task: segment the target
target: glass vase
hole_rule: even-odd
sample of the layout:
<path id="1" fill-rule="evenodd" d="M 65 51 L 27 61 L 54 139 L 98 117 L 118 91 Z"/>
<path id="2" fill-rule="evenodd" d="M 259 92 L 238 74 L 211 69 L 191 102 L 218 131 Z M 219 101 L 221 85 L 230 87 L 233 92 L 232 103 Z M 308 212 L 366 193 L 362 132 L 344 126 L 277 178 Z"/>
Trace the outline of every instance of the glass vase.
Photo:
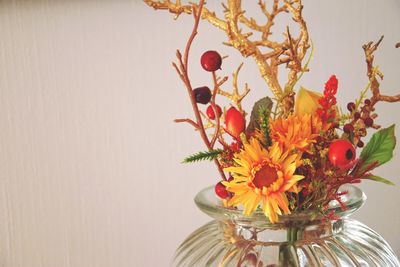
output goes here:
<path id="1" fill-rule="evenodd" d="M 366 198 L 363 192 L 358 188 L 352 185 L 347 185 L 340 190 L 349 192 L 342 198 L 348 210 L 342 211 L 338 202 L 332 202 L 330 207 L 340 219 L 328 221 L 306 212 L 280 216 L 278 223 L 270 224 L 261 211 L 257 211 L 251 216 L 244 216 L 241 210 L 226 208 L 215 194 L 213 186 L 202 190 L 195 198 L 195 202 L 202 211 L 215 219 L 195 231 L 178 247 L 172 266 L 233 266 L 237 267 L 310 266 L 375 266 L 394 267 L 400 266 L 398 259 L 389 245 L 381 236 L 365 225 L 348 217 L 362 206 Z"/>

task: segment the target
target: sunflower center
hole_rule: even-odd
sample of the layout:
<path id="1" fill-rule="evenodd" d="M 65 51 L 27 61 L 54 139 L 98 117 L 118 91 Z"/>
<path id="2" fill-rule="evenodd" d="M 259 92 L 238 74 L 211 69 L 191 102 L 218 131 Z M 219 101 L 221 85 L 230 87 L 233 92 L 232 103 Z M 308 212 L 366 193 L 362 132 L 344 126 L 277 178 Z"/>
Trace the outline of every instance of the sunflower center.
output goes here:
<path id="1" fill-rule="evenodd" d="M 256 187 L 260 189 L 264 187 L 268 187 L 278 179 L 278 176 L 275 168 L 274 168 L 267 165 L 265 166 L 264 166 L 259 170 L 255 173 L 254 180 L 253 178 L 252 182 L 254 185 Z"/>

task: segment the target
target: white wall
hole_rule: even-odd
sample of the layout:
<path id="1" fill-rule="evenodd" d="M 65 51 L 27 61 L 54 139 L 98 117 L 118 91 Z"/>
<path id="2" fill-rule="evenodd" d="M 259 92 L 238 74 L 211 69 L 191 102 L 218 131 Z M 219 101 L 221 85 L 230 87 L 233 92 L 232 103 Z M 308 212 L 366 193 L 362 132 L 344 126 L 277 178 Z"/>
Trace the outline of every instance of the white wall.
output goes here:
<path id="1" fill-rule="evenodd" d="M 184 15 L 177 22 L 166 12 L 155 12 L 139 1 L 50 1 L 4 1 L 0 1 L 0 266 L 15 267 L 167 266 L 175 248 L 193 230 L 210 219 L 194 207 L 192 198 L 202 188 L 217 181 L 217 172 L 212 164 L 204 163 L 189 166 L 180 164 L 181 158 L 203 148 L 197 135 L 189 126 L 172 124 L 173 118 L 190 116 L 191 112 L 185 91 L 170 65 L 176 48 L 182 48 L 191 28 L 192 18 Z M 333 72 L 340 78 L 340 100 L 343 104 L 356 98 L 367 82 L 361 45 L 369 40 L 375 40 L 383 33 L 386 37 L 375 58 L 386 76 L 382 87 L 388 95 L 399 93 L 400 87 L 399 73 L 400 49 L 394 49 L 394 44 L 400 41 L 400 1 L 354 0 L 327 1 L 305 0 L 305 15 L 315 47 L 315 58 L 311 63 L 312 72 L 304 76 L 301 83 L 310 88 L 322 90 L 324 83 Z M 370 198 L 356 217 L 382 234 L 400 255 L 399 188 L 365 181 L 361 186 Z M 202 50 L 215 49 L 231 56 L 224 64 L 224 73 L 230 74 L 241 59 L 237 52 L 221 45 L 225 35 L 206 24 L 202 24 L 192 55 L 192 79 L 194 84 L 210 83 L 209 77 L 202 72 L 197 63 Z M 254 93 L 244 104 L 249 109 L 250 103 L 267 92 L 252 61 L 247 61 L 240 80 L 248 82 Z M 381 104 L 379 122 L 387 126 L 393 122 L 399 124 L 400 106 Z M 376 173 L 399 184 L 398 166 L 400 162 L 398 147 L 395 159 Z M 209 1 L 215 8 L 219 1 Z"/>

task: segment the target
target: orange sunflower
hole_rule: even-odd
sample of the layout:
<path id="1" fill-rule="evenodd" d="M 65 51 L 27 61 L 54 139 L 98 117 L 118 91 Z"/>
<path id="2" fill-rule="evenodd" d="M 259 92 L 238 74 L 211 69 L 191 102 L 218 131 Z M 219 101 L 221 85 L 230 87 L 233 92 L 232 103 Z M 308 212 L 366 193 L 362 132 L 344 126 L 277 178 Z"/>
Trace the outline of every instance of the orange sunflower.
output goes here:
<path id="1" fill-rule="evenodd" d="M 296 149 L 302 152 L 307 151 L 312 143 L 316 142 L 316 138 L 320 135 L 321 132 L 329 129 L 330 125 L 324 125 L 319 117 L 308 114 L 301 115 L 291 115 L 288 117 L 270 121 L 270 135 L 273 141 L 278 142 L 283 150 L 287 150 Z"/>
<path id="2" fill-rule="evenodd" d="M 298 181 L 304 178 L 304 176 L 294 174 L 295 170 L 300 165 L 299 154 L 293 154 L 289 155 L 288 152 L 283 153 L 278 143 L 275 143 L 267 150 L 262 147 L 257 139 L 251 138 L 249 143 L 244 145 L 243 150 L 235 155 L 234 160 L 236 165 L 225 169 L 231 173 L 234 179 L 229 182 L 223 182 L 229 191 L 235 195 L 229 200 L 229 205 L 236 206 L 242 204 L 244 208 L 244 215 L 251 215 L 261 203 L 264 213 L 269 219 L 273 223 L 278 221 L 278 215 L 285 214 L 290 214 L 288 199 L 285 193 L 288 191 L 293 192 L 297 192 L 296 185 Z"/>

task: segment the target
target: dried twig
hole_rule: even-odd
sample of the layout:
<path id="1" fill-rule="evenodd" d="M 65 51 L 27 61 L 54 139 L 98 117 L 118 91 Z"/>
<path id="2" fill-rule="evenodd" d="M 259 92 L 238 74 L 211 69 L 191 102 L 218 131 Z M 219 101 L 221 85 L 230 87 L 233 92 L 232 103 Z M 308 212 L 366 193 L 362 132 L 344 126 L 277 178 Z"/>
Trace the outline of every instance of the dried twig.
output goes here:
<path id="1" fill-rule="evenodd" d="M 371 83 L 371 90 L 372 94 L 371 101 L 372 105 L 376 105 L 375 104 L 380 101 L 389 102 L 400 102 L 400 94 L 393 96 L 382 95 L 380 91 L 380 84 L 378 78 L 383 81 L 383 74 L 379 71 L 378 67 L 374 67 L 374 53 L 382 41 L 385 36 L 381 36 L 381 37 L 376 43 L 370 42 L 362 46 L 364 50 L 367 66 L 367 74 L 369 79 Z"/>
<path id="2" fill-rule="evenodd" d="M 242 94 L 239 93 L 238 84 L 238 75 L 243 65 L 243 63 L 241 63 L 237 69 L 232 75 L 233 76 L 233 80 L 232 84 L 233 88 L 232 93 L 230 93 L 219 88 L 218 91 L 219 94 L 224 96 L 231 100 L 237 107 L 239 111 L 243 113 L 243 111 L 241 103 L 242 101 L 247 95 L 250 91 L 250 89 L 246 83 Z"/>
<path id="3" fill-rule="evenodd" d="M 179 50 L 177 50 L 176 55 L 178 60 L 178 64 L 174 63 L 173 62 L 173 66 L 186 87 L 196 119 L 196 121 L 189 119 L 177 119 L 174 121 L 178 123 L 185 122 L 191 124 L 195 129 L 199 131 L 202 138 L 209 151 L 213 150 L 215 144 L 215 140 L 210 141 L 207 136 L 206 132 L 199 109 L 194 95 L 193 90 L 188 74 L 188 59 L 191 46 L 194 39 L 197 34 L 197 31 L 202 12 L 202 9 L 204 4 L 204 0 L 201 0 L 198 6 L 194 5 L 193 4 L 191 13 L 192 13 L 195 21 L 192 32 L 187 42 L 183 56 Z M 226 178 L 222 168 L 218 160 L 216 158 L 214 161 L 217 167 L 222 179 L 226 180 Z M 189 13 L 184 10 L 188 9 L 182 9 L 178 6 L 179 4 L 179 0 L 173 6 L 182 12 Z M 168 1 L 170 4 L 173 4 Z M 215 101 L 215 95 L 214 98 Z"/>
<path id="4" fill-rule="evenodd" d="M 191 124 L 197 131 L 199 128 L 199 127 L 196 122 L 195 122 L 192 120 L 188 118 L 184 119 L 175 119 L 174 122 L 179 123 L 187 123 Z"/>

